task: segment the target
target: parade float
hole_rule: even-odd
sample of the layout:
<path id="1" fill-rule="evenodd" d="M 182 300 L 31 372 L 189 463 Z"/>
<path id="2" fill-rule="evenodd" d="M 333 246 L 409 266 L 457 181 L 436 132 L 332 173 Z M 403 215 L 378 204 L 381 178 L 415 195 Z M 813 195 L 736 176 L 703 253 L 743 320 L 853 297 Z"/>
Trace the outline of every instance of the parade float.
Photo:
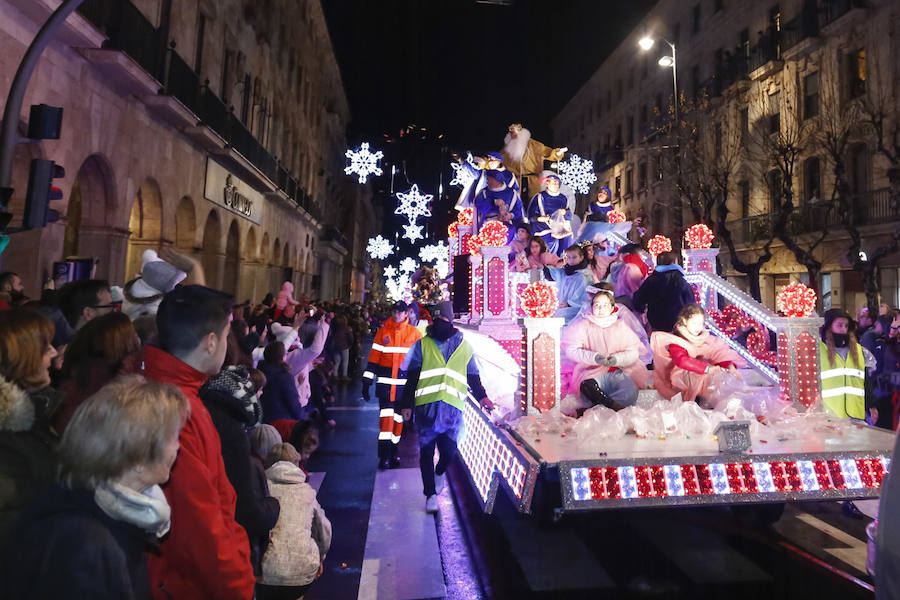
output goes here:
<path id="1" fill-rule="evenodd" d="M 711 410 L 690 402 L 664 399 L 652 388 L 640 390 L 637 404 L 617 412 L 599 405 L 575 416 L 565 406 L 573 400 L 566 378 L 563 319 L 555 317 L 557 285 L 543 279 L 541 268 L 519 272 L 511 267 L 508 227 L 500 219 L 483 221 L 478 214 L 478 187 L 486 184 L 480 169 L 502 168 L 501 163 L 468 159 L 453 166 L 462 190 L 458 220 L 449 227 L 447 244 L 421 258 L 435 260 L 444 278 L 453 272 L 457 324 L 474 347 L 486 388 L 497 409 L 488 414 L 470 397 L 464 411 L 466 431 L 459 444 L 461 461 L 483 509 L 491 513 L 501 489 L 520 513 L 561 514 L 632 507 L 765 504 L 812 500 L 841 500 L 877 497 L 889 465 L 895 434 L 854 421 L 834 417 L 823 411 L 819 378 L 819 329 L 824 320 L 814 315 L 815 297 L 801 284 L 793 284 L 779 294 L 777 314 L 716 273 L 717 250 L 712 230 L 700 223 L 685 230 L 682 254 L 685 276 L 706 313 L 708 330 L 728 343 L 750 366 L 742 371 L 743 385 L 723 392 L 729 399 Z M 623 212 L 611 209 L 602 221 L 573 222 L 565 232 L 578 241 L 606 238 L 610 255 L 625 244 L 631 226 Z M 400 201 L 412 224 L 423 211 L 417 188 Z M 387 278 L 399 298 L 418 263 L 403 259 L 399 281 Z M 673 250 L 671 240 L 658 235 L 647 243 L 651 268 L 656 255 Z M 594 175 L 588 160 L 560 169 L 560 174 Z M 497 177 L 518 193 L 519 178 Z M 570 189 L 579 189 L 585 182 L 576 178 L 563 181 Z M 388 248 L 380 241 L 374 245 L 383 254 Z"/>

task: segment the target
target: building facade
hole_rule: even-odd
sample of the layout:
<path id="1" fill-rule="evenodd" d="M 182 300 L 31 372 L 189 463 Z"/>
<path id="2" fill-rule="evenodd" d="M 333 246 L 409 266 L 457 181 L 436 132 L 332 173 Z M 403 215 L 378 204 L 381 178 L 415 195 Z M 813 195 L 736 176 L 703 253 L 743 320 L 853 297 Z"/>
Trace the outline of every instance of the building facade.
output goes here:
<path id="1" fill-rule="evenodd" d="M 642 214 L 651 234 L 662 233 L 676 239 L 695 221 L 683 195 L 676 192 L 671 165 L 666 166 L 664 156 L 680 139 L 666 134 L 673 116 L 674 85 L 678 88 L 680 118 L 706 135 L 708 161 L 721 160 L 731 143 L 736 150 L 727 185 L 728 226 L 740 258 L 752 261 L 772 237 L 775 198 L 784 188 L 781 172 L 788 176 L 795 209 L 789 220 L 793 239 L 823 264 L 818 284 L 825 305 L 852 309 L 865 304 L 861 277 L 846 254 L 852 238 L 844 226 L 848 217 L 831 208 L 836 186 L 835 165 L 839 156 L 857 227 L 864 240 L 862 251 L 871 253 L 888 243 L 900 220 L 900 210 L 895 204 L 898 181 L 895 142 L 900 114 L 900 60 L 900 4 L 890 0 L 795 0 L 766 3 L 732 0 L 660 1 L 596 71 L 553 121 L 555 140 L 595 159 L 599 185 L 607 185 L 629 219 Z M 762 300 L 772 307 L 777 290 L 791 280 L 808 281 L 807 270 L 777 236 L 771 243 L 773 258 L 762 266 Z M 883 300 L 897 307 L 900 257 L 894 253 L 881 260 L 880 281 Z M 772 155 L 774 146 L 789 140 L 794 154 L 786 171 Z M 657 65 L 658 58 L 674 53 L 667 41 L 675 46 L 676 81 L 673 86 L 672 68 Z M 881 115 L 887 152 L 881 151 L 871 117 Z M 722 273 L 745 280 L 731 268 L 727 248 L 722 248 Z M 657 41 L 649 51 L 642 51 L 638 41 L 647 36 Z M 827 140 L 836 133 L 845 137 L 836 145 Z"/>
<path id="2" fill-rule="evenodd" d="M 54 182 L 63 192 L 60 220 L 41 229 L 16 233 L 0 260 L 3 269 L 21 273 L 29 295 L 35 295 L 54 262 L 70 256 L 92 257 L 98 260 L 96 276 L 121 285 L 139 272 L 142 251 L 169 247 L 200 259 L 209 284 L 255 302 L 290 279 L 299 293 L 322 298 L 360 299 L 367 285 L 359 280 L 364 255 L 343 232 L 351 213 L 371 214 L 371 191 L 344 177 L 345 130 L 351 115 L 319 0 L 252 2 L 245 0 L 86 0 L 43 54 L 28 87 L 19 129 L 25 137 L 29 105 L 42 103 L 64 107 L 61 138 L 17 145 L 13 171 L 12 228 L 20 223 L 31 158 L 50 158 L 66 168 L 66 177 Z M 26 48 L 58 0 L 2 0 L 0 7 L 0 79 L 7 90 Z M 361 226 L 376 229 L 379 223 L 369 217 Z"/>

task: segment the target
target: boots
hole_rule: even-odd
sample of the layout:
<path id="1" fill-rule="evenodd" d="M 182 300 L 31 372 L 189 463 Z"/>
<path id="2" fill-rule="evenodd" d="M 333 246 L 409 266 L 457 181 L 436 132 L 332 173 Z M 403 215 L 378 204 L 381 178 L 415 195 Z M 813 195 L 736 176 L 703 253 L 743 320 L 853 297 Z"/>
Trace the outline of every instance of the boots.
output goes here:
<path id="1" fill-rule="evenodd" d="M 602 390 L 596 380 L 592 379 L 587 379 L 580 384 L 580 393 L 590 402 L 594 405 L 602 405 L 617 411 L 626 407 L 615 401 L 607 394 Z"/>

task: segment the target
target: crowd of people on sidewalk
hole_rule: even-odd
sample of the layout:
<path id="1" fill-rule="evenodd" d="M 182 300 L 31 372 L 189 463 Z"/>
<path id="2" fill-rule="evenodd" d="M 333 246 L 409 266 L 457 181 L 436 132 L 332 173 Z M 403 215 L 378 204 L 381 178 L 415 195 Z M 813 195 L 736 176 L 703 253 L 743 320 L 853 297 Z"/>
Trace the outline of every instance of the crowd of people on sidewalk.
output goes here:
<path id="1" fill-rule="evenodd" d="M 46 288 L 39 299 L 28 298 L 16 273 L 0 273 L 0 555 L 0 596 L 14 598 L 296 599 L 320 576 L 331 541 L 331 524 L 318 502 L 304 467 L 318 446 L 318 428 L 335 426 L 328 414 L 335 388 L 362 374 L 362 344 L 391 308 L 372 303 L 316 302 L 294 296 L 290 281 L 257 304 L 237 303 L 229 294 L 206 287 L 201 265 L 184 255 L 147 251 L 140 275 L 120 288 L 94 278 Z"/>

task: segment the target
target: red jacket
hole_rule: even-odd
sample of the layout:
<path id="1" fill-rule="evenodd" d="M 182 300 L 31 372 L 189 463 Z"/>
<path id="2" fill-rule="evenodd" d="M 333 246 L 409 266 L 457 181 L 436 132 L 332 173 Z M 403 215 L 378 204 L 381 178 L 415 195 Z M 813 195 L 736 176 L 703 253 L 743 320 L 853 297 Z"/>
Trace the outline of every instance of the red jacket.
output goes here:
<path id="1" fill-rule="evenodd" d="M 179 435 L 180 449 L 169 480 L 162 488 L 172 509 L 170 534 L 162 542 L 159 555 L 150 554 L 148 561 L 153 598 L 161 599 L 174 598 L 178 600 L 247 600 L 253 597 L 255 580 L 251 564 L 248 538 L 244 529 L 235 522 L 236 495 L 227 477 L 222 457 L 220 439 L 209 414 L 198 395 L 199 389 L 208 376 L 158 348 L 147 346 L 144 353 L 145 374 L 148 379 L 174 384 L 182 390 L 190 400 L 191 415 Z"/>

